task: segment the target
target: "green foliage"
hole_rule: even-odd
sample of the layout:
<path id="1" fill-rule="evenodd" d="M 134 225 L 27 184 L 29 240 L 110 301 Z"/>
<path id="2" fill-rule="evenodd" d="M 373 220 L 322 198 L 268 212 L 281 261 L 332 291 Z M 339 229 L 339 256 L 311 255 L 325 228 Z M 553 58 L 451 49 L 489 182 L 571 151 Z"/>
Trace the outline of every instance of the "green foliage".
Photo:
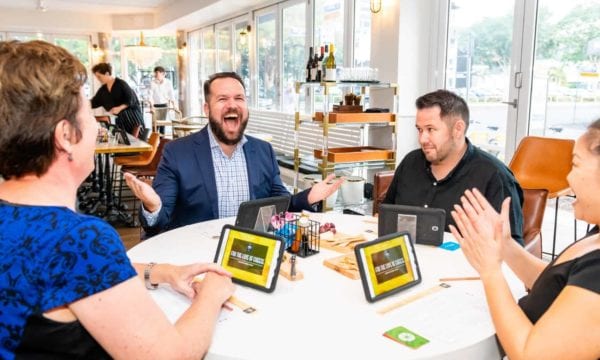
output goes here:
<path id="1" fill-rule="evenodd" d="M 589 3 L 590 4 L 580 5 L 575 7 L 564 17 L 555 24 L 553 37 L 556 42 L 555 51 L 558 58 L 564 62 L 580 62 L 591 59 L 587 53 L 587 49 L 589 41 L 600 37 L 600 5 Z"/>

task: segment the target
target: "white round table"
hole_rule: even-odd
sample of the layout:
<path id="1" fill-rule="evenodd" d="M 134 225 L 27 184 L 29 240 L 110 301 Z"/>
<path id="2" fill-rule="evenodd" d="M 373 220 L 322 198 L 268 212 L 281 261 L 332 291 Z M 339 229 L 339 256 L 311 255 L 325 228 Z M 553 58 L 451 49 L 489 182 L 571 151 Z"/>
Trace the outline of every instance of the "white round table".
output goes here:
<path id="1" fill-rule="evenodd" d="M 383 315 L 378 314 L 377 310 L 435 286 L 441 277 L 477 276 L 475 272 L 466 261 L 460 250 L 451 251 L 418 244 L 416 250 L 423 280 L 421 284 L 375 303 L 368 303 L 365 299 L 360 280 L 352 280 L 323 265 L 324 260 L 341 254 L 321 248 L 320 253 L 307 258 L 298 258 L 298 269 L 304 273 L 304 279 L 292 282 L 279 275 L 275 291 L 270 294 L 238 285 L 235 296 L 258 309 L 255 313 L 247 314 L 236 308 L 231 312 L 224 309 L 206 359 L 426 359 L 500 359 L 499 353 L 481 282 L 477 280 L 450 282 L 451 287 L 430 294 Z M 164 233 L 143 242 L 131 249 L 128 253 L 133 262 L 167 262 L 177 264 L 213 261 L 221 228 L 226 223 L 233 223 L 233 217 L 195 224 Z M 368 239 L 375 238 L 377 227 L 375 218 L 333 213 L 311 214 L 311 219 L 323 222 L 333 222 L 338 230 L 347 234 L 364 233 Z M 189 307 L 189 300 L 165 286 L 150 292 L 172 323 Z M 398 326 L 403 326 L 428 339 L 428 343 L 417 349 L 413 349 L 384 337 L 384 332 Z M 514 295 L 518 298 L 524 294 L 524 287 L 506 265 L 504 270 Z"/>

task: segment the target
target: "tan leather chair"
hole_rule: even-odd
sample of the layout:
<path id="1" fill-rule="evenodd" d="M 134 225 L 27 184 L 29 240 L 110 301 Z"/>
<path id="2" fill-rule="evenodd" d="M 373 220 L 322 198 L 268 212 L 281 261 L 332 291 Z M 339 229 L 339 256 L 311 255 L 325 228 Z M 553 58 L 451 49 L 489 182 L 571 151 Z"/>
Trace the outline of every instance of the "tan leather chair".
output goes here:
<path id="1" fill-rule="evenodd" d="M 132 174 L 143 181 L 151 185 L 152 181 L 151 179 L 155 177 L 158 166 L 162 157 L 163 150 L 165 145 L 171 140 L 167 138 L 160 138 L 158 146 L 155 154 L 149 163 L 145 165 L 123 165 L 121 168 L 122 173 L 128 172 Z M 133 220 L 135 225 L 137 218 L 137 198 L 134 197 L 133 201 L 132 212 Z M 146 238 L 141 231 L 141 239 Z"/>
<path id="2" fill-rule="evenodd" d="M 545 189 L 523 189 L 524 200 L 523 205 L 523 236 L 525 249 L 538 258 L 542 258 L 542 242 L 541 229 L 548 196 L 548 191 Z"/>
<path id="3" fill-rule="evenodd" d="M 383 171 L 379 172 L 374 175 L 373 200 L 373 215 L 378 214 L 379 206 L 384 199 L 386 195 L 388 189 L 393 179 L 395 171 L 391 170 L 387 171 Z"/>
<path id="4" fill-rule="evenodd" d="M 527 136 L 522 139 L 509 165 L 510 168 L 523 189 L 544 189 L 548 190 L 548 199 L 556 199 L 553 242 L 551 256 L 555 257 L 556 234 L 558 207 L 558 200 L 560 196 L 570 195 L 571 191 L 566 178 L 571 169 L 572 153 L 575 141 L 568 139 L 560 139 L 543 137 Z"/>

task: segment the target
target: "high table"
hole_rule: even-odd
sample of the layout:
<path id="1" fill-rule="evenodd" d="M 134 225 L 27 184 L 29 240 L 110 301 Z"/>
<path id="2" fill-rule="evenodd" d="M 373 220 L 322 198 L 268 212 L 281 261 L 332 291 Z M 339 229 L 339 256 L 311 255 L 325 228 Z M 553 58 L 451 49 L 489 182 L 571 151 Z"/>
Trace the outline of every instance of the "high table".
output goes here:
<path id="1" fill-rule="evenodd" d="M 93 191 L 98 191 L 98 197 L 91 197 L 88 192 L 81 196 L 79 209 L 87 213 L 96 215 L 105 219 L 110 222 L 118 219 L 129 224 L 132 220 L 124 213 L 120 211 L 114 203 L 113 188 L 113 179 L 111 169 L 111 163 L 110 154 L 134 153 L 148 151 L 152 150 L 152 147 L 147 143 L 127 133 L 130 144 L 128 145 L 115 142 L 97 142 L 95 150 L 97 157 L 93 183 L 91 187 Z"/>
<path id="2" fill-rule="evenodd" d="M 237 308 L 230 312 L 224 309 L 206 359 L 462 359 L 500 359 L 499 351 L 481 282 L 477 280 L 450 282 L 451 287 L 424 296 L 384 315 L 376 313 L 379 309 L 435 287 L 441 277 L 477 276 L 459 250 L 450 251 L 435 247 L 416 245 L 416 254 L 421 267 L 422 283 L 395 295 L 372 304 L 365 300 L 360 280 L 352 280 L 324 266 L 322 261 L 341 254 L 321 248 L 320 253 L 307 258 L 297 258 L 298 269 L 304 273 L 304 279 L 292 282 L 279 275 L 276 290 L 270 294 L 238 285 L 235 295 L 258 310 L 248 315 Z M 164 233 L 143 242 L 131 249 L 128 254 L 132 261 L 184 264 L 195 262 L 212 262 L 222 225 L 235 222 L 232 217 L 190 225 Z M 368 239 L 376 238 L 376 219 L 365 216 L 346 215 L 331 213 L 310 214 L 312 219 L 322 222 L 334 222 L 338 231 L 348 234 L 364 233 Z M 189 307 L 190 301 L 165 285 L 150 293 L 173 323 Z M 383 336 L 384 332 L 397 326 L 403 326 L 431 341 L 417 349 L 412 349 Z M 525 293 L 524 287 L 508 267 L 503 267 L 514 296 L 519 297 Z"/>

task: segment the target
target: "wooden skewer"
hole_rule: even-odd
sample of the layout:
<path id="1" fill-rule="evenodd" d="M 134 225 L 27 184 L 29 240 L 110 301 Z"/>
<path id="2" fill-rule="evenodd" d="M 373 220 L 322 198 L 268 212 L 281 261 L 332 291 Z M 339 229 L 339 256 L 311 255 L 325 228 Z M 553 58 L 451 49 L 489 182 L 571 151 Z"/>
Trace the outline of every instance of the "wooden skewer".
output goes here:
<path id="1" fill-rule="evenodd" d="M 407 297 L 395 303 L 389 305 L 378 310 L 377 311 L 378 314 L 383 315 L 402 306 L 406 305 L 412 302 L 431 294 L 439 291 L 445 288 L 450 287 L 449 285 L 444 283 L 440 283 L 440 284 L 417 293 Z"/>
<path id="2" fill-rule="evenodd" d="M 240 308 L 244 313 L 249 313 L 247 314 L 253 313 L 257 311 L 256 308 L 255 308 L 236 297 L 232 296 L 226 301 Z"/>
<path id="3" fill-rule="evenodd" d="M 480 280 L 480 277 L 447 277 L 445 278 L 440 278 L 439 280 L 440 282 L 457 281 L 463 281 L 476 280 Z"/>

